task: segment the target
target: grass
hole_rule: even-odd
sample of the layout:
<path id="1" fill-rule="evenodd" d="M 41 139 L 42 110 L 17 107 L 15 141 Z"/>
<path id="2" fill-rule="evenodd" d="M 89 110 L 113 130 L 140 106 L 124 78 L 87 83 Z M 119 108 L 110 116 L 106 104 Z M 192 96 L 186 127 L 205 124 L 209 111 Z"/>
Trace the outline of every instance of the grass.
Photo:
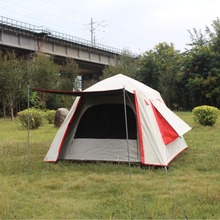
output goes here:
<path id="1" fill-rule="evenodd" d="M 30 166 L 30 173 L 28 173 L 28 162 L 27 131 L 21 127 L 19 121 L 0 120 L 0 219 L 26 218 L 37 219 L 69 219 L 89 218 L 98 219 L 157 219 L 183 219 L 187 217 L 191 219 L 220 219 L 220 165 L 219 161 L 220 149 L 220 120 L 212 127 L 203 127 L 194 123 L 192 119 L 192 113 L 182 112 L 178 115 L 189 124 L 193 129 L 184 136 L 190 148 L 185 151 L 170 164 L 169 172 L 165 172 L 162 168 L 154 169 L 131 167 L 131 180 L 129 176 L 129 170 L 127 165 L 106 163 L 75 163 L 59 162 L 55 164 L 42 162 L 44 157 L 57 131 L 53 126 L 46 124 L 42 127 L 30 132 L 31 161 Z"/>

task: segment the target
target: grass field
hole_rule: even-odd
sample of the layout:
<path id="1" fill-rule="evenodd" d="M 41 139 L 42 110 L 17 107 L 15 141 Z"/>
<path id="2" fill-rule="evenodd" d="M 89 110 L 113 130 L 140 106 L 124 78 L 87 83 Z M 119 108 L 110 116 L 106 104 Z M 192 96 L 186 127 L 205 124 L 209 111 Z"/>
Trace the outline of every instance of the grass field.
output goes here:
<path id="1" fill-rule="evenodd" d="M 163 219 L 220 219 L 220 118 L 214 127 L 203 127 L 195 124 L 192 119 L 192 113 L 181 112 L 177 114 L 193 128 L 184 136 L 188 144 L 189 148 L 176 158 L 170 165 L 169 173 L 161 168 L 155 169 L 131 167 L 131 180 L 129 176 L 129 170 L 127 165 L 123 164 L 99 163 L 71 163 L 59 162 L 55 164 L 43 162 L 44 157 L 57 131 L 53 126 L 46 124 L 37 130 L 30 131 L 31 160 L 30 167 L 30 172 L 28 172 L 28 162 L 27 131 L 21 127 L 19 121 L 0 120 L 0 219 L 13 219 L 17 218 L 40 219 L 77 219 L 82 218 L 91 219 L 154 219 L 158 218 Z"/>

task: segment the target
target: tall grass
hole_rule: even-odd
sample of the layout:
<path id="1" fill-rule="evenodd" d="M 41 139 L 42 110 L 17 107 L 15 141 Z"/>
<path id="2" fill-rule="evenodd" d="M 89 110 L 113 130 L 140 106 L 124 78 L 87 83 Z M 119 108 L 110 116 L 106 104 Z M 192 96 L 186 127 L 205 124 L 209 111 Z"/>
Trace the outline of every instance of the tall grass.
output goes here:
<path id="1" fill-rule="evenodd" d="M 30 142 L 31 154 L 30 173 L 28 173 L 28 161 L 27 132 L 18 121 L 13 122 L 0 120 L 0 218 L 38 218 L 65 219 L 69 218 L 121 219 L 137 218 L 146 219 L 164 218 L 175 219 L 183 219 L 187 217 L 191 219 L 220 219 L 220 213 L 219 207 L 220 201 L 220 165 L 219 161 L 220 149 L 220 121 L 213 127 L 203 127 L 193 122 L 191 113 L 182 112 L 178 115 L 191 126 L 192 130 L 185 135 L 189 148 L 173 161 L 168 172 L 161 168 L 157 169 L 142 168 L 135 166 L 131 167 L 131 180 L 129 176 L 129 170 L 127 165 L 123 164 L 99 163 L 81 163 L 59 162 L 55 164 L 42 162 L 57 130 L 53 125 L 46 124 L 38 129 L 30 132 Z"/>

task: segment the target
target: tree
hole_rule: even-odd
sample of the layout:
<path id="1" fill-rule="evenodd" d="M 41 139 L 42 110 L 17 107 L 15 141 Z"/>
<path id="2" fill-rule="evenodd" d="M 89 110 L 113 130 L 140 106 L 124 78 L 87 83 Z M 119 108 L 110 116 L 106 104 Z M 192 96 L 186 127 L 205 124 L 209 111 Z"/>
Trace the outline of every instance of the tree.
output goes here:
<path id="1" fill-rule="evenodd" d="M 124 51 L 120 56 L 118 64 L 113 66 L 114 65 L 107 66 L 103 71 L 103 78 L 107 78 L 111 76 L 113 76 L 117 74 L 123 74 L 130 77 L 135 78 L 136 78 L 138 68 L 137 63 L 137 59 L 128 51 Z"/>
<path id="2" fill-rule="evenodd" d="M 210 47 L 205 45 L 206 46 L 201 46 L 193 49 L 189 52 L 185 61 L 184 66 L 186 94 L 188 94 L 189 104 L 190 102 L 190 108 L 194 108 L 196 106 L 205 104 L 210 105 L 219 106 L 220 88 L 220 62 L 219 64 L 220 59 L 219 55 L 214 52 Z"/>
<path id="3" fill-rule="evenodd" d="M 189 107 L 192 108 L 199 105 L 209 105 L 220 106 L 220 43 L 220 22 L 218 19 L 212 23 L 213 31 L 206 26 L 206 32 L 204 35 L 200 30 L 199 32 L 194 29 L 194 32 L 191 32 L 191 38 L 192 42 L 190 43 L 191 49 L 185 53 L 185 61 L 183 66 L 185 87 L 186 89 L 185 91 L 188 98 Z"/>
<path id="4" fill-rule="evenodd" d="M 146 52 L 142 55 L 139 61 L 139 71 L 138 75 L 140 80 L 147 85 L 159 91 L 168 106 L 171 107 L 173 103 L 178 102 L 178 98 L 176 95 L 176 90 L 177 90 L 176 86 L 177 74 L 181 71 L 182 57 L 180 52 L 175 49 L 173 44 L 169 44 L 165 43 L 160 43 L 156 45 L 154 49 Z"/>
<path id="5" fill-rule="evenodd" d="M 67 58 L 65 63 L 62 67 L 61 71 L 60 72 L 60 86 L 59 84 L 60 89 L 70 91 L 74 90 L 78 90 L 77 86 L 75 85 L 75 81 L 77 77 L 79 72 L 79 68 L 78 65 L 73 59 Z"/>
<path id="6" fill-rule="evenodd" d="M 140 57 L 139 61 L 139 65 L 138 78 L 139 80 L 147 85 L 152 88 L 157 89 L 159 88 L 159 74 L 157 62 L 157 58 L 153 50 L 149 50 L 151 51 L 147 51 Z"/>
<path id="7" fill-rule="evenodd" d="M 191 47 L 191 48 L 195 48 L 203 46 L 208 44 L 208 40 L 205 34 L 201 32 L 203 31 L 199 30 L 195 29 L 197 28 L 193 28 L 193 31 L 188 30 L 188 31 L 190 35 L 191 41 L 192 42 L 187 45 Z"/>
<path id="8" fill-rule="evenodd" d="M 71 91 L 75 90 L 79 90 L 77 83 L 77 77 L 79 72 L 79 68 L 78 65 L 73 59 L 67 58 L 65 63 L 62 66 L 60 72 L 58 87 L 59 90 Z M 47 102 L 47 107 L 50 109 L 56 109 L 60 107 L 70 108 L 75 98 L 76 97 L 71 96 L 53 95 L 51 94 Z"/>
<path id="9" fill-rule="evenodd" d="M 220 21 L 218 17 L 216 20 L 215 19 L 211 25 L 212 29 L 207 26 L 206 27 L 206 32 L 209 36 L 209 45 L 213 50 L 214 51 L 218 53 L 219 55 L 220 53 Z"/>
<path id="10" fill-rule="evenodd" d="M 29 82 L 31 86 L 31 87 L 45 89 L 53 89 L 57 88 L 58 83 L 59 79 L 59 69 L 58 65 L 55 64 L 52 58 L 40 53 L 38 53 L 36 57 L 31 61 L 28 67 L 29 77 Z M 41 108 L 46 108 L 45 104 L 48 98 L 48 94 L 44 93 L 40 93 L 39 95 L 41 106 Z"/>
<path id="11" fill-rule="evenodd" d="M 24 62 L 23 60 L 16 57 L 15 53 L 8 52 L 4 54 L 1 51 L 0 56 L 0 96 L 3 109 L 4 119 L 6 116 L 6 109 L 8 106 L 10 114 L 12 121 L 14 118 L 14 109 L 16 105 L 19 101 L 21 97 L 22 93 L 22 91 L 24 88 L 24 75 L 25 71 L 24 66 L 25 68 Z"/>

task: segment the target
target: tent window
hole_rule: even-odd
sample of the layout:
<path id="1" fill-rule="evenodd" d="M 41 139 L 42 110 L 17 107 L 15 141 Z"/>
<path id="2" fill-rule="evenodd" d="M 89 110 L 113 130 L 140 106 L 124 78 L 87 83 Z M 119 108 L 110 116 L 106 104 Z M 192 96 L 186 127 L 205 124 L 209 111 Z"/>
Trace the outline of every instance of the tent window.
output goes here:
<path id="1" fill-rule="evenodd" d="M 103 104 L 101 105 L 96 105 L 91 107 L 87 109 L 80 120 L 76 131 L 75 138 L 88 138 L 111 139 L 126 139 L 125 119 L 124 112 L 124 104 Z M 128 129 L 129 133 L 129 139 L 137 139 L 136 117 L 131 107 L 127 106 Z"/>

